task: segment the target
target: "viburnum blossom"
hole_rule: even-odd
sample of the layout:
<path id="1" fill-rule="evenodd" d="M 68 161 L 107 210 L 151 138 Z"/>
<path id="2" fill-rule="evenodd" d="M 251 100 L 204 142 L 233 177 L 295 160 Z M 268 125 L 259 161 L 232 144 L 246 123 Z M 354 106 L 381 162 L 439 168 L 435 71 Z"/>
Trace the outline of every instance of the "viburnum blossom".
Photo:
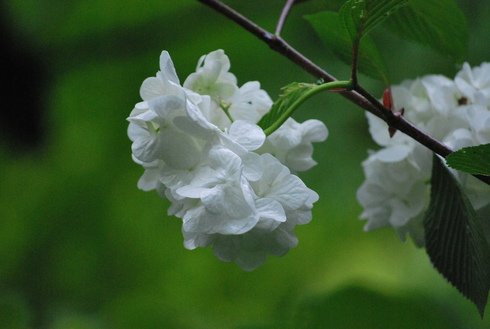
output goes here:
<path id="1" fill-rule="evenodd" d="M 316 163 L 312 158 L 313 149 L 312 142 L 317 142 L 324 141 L 328 135 L 328 131 L 325 125 L 321 122 L 317 120 L 307 120 L 301 124 L 297 122 L 292 118 L 288 118 L 284 124 L 267 138 L 263 146 L 257 151 L 260 153 L 271 153 L 294 172 L 299 172 L 311 169 Z"/>
<path id="2" fill-rule="evenodd" d="M 184 246 L 188 249 L 211 246 L 217 258 L 226 262 L 235 261 L 244 270 L 252 270 L 264 264 L 267 254 L 282 256 L 297 245 L 298 241 L 293 231 L 296 225 L 305 224 L 311 220 L 313 203 L 318 200 L 318 195 L 307 187 L 294 172 L 310 169 L 315 163 L 311 156 L 313 151 L 312 143 L 326 140 L 327 128 L 318 120 L 309 120 L 301 124 L 291 119 L 274 133 L 266 137 L 263 130 L 255 124 L 271 109 L 272 100 L 256 81 L 246 83 L 238 88 L 236 76 L 229 72 L 231 62 L 221 49 L 201 57 L 196 70 L 180 85 L 172 60 L 166 51 L 162 52 L 160 59 L 160 70 L 155 77 L 146 78 L 141 87 L 140 94 L 143 101 L 137 104 L 128 118 L 129 123 L 128 134 L 132 142 L 132 159 L 146 170 L 138 182 L 138 187 L 145 191 L 155 190 L 172 203 L 167 213 L 182 219 L 182 231 L 184 238 Z"/>
<path id="3" fill-rule="evenodd" d="M 403 241 L 409 234 L 415 244 L 421 247 L 425 244 L 424 237 L 423 218 L 429 202 L 432 152 L 402 133 L 397 133 L 390 139 L 386 123 L 373 115 L 367 114 L 372 137 L 382 148 L 377 151 L 370 151 L 369 156 L 363 163 L 366 180 L 358 190 L 357 198 L 364 209 L 360 217 L 368 220 L 365 226 L 366 231 L 386 226 L 392 226 Z M 391 90 L 396 108 L 405 108 L 404 116 L 422 130 L 456 150 L 468 146 L 472 146 L 490 142 L 490 64 L 486 63 L 472 69 L 466 62 L 453 80 L 439 75 L 431 75 L 411 81 L 404 81 L 400 86 L 393 86 Z M 451 169 L 457 179 L 460 183 L 480 218 L 490 222 L 490 216 L 487 208 L 490 204 L 490 187 L 480 182 L 474 177 Z"/>

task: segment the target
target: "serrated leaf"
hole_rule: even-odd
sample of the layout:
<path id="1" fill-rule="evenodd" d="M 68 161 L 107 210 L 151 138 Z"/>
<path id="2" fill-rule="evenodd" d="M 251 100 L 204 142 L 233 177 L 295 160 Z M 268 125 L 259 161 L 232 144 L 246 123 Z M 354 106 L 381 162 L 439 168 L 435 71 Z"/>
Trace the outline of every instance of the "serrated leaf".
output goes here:
<path id="1" fill-rule="evenodd" d="M 446 157 L 446 163 L 451 167 L 460 171 L 475 175 L 485 175 L 490 176 L 490 144 L 486 144 L 482 145 L 463 148 L 457 151 L 452 153 Z"/>
<path id="2" fill-rule="evenodd" d="M 339 23 L 339 17 L 337 13 L 329 11 L 325 11 L 311 15 L 305 16 L 327 48 L 331 50 L 337 57 L 350 66 L 352 63 L 352 42 L 348 33 Z M 377 47 L 369 36 L 366 36 L 361 40 L 358 61 L 358 71 L 377 80 L 386 80 L 386 68 L 385 63 Z"/>
<path id="3" fill-rule="evenodd" d="M 288 109 L 294 102 L 309 91 L 318 86 L 315 84 L 311 84 L 294 82 L 288 85 L 283 88 L 284 92 L 272 106 L 269 112 L 261 118 L 261 120 L 256 124 L 264 130 L 268 128 L 278 120 Z"/>
<path id="4" fill-rule="evenodd" d="M 409 0 L 409 5 L 400 8 L 386 24 L 388 28 L 396 33 L 403 38 L 420 43 L 431 48 L 445 56 L 453 57 L 457 61 L 463 59 L 466 53 L 468 34 L 468 28 L 464 14 L 454 0 Z"/>
<path id="5" fill-rule="evenodd" d="M 353 42 L 367 33 L 377 25 L 385 20 L 399 8 L 407 4 L 407 0 L 348 0 L 341 8 L 339 12 L 339 17 L 341 22 L 348 32 Z"/>
<path id="6" fill-rule="evenodd" d="M 431 199 L 429 207 L 425 215 L 424 222 L 426 250 L 435 268 L 454 286 L 466 297 L 475 304 L 482 316 L 487 302 L 490 285 L 490 248 L 481 227 L 477 221 L 475 212 L 469 201 L 463 192 L 459 184 L 443 163 L 438 156 L 434 155 L 431 184 Z"/>

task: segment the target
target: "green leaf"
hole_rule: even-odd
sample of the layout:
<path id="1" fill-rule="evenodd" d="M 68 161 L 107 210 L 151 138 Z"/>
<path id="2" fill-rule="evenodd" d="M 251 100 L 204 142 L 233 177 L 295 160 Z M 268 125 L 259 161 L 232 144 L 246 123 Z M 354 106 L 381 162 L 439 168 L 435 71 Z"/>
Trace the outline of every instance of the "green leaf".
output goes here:
<path id="1" fill-rule="evenodd" d="M 449 166 L 453 168 L 470 174 L 477 175 L 485 175 L 490 176 L 490 144 L 486 144 L 482 145 L 463 148 L 453 153 L 446 157 L 446 162 Z"/>
<path id="2" fill-rule="evenodd" d="M 353 42 L 367 33 L 377 25 L 385 20 L 399 8 L 407 4 L 407 0 L 348 0 L 341 8 L 339 12 L 339 18 L 348 32 Z"/>
<path id="3" fill-rule="evenodd" d="M 427 46 L 444 55 L 452 57 L 457 61 L 464 58 L 467 49 L 468 29 L 464 14 L 454 0 L 409 0 L 409 5 L 400 8 L 386 24 L 388 28 L 396 33 L 400 36 L 409 40 L 415 41 L 423 45 Z"/>
<path id="4" fill-rule="evenodd" d="M 475 212 L 469 201 L 463 192 L 459 184 L 443 163 L 438 156 L 434 155 L 431 185 L 431 199 L 428 211 L 426 212 L 424 221 L 426 250 L 435 268 L 454 286 L 466 297 L 474 303 L 482 316 L 486 305 L 490 286 L 490 248 L 481 227 L 477 221 Z"/>
<path id="5" fill-rule="evenodd" d="M 272 106 L 269 112 L 261 118 L 261 120 L 256 124 L 264 130 L 270 127 L 284 115 L 291 105 L 312 89 L 319 85 L 313 84 L 293 82 L 283 88 L 284 92 Z"/>
<path id="6" fill-rule="evenodd" d="M 326 11 L 315 14 L 305 16 L 327 48 L 331 50 L 337 57 L 350 66 L 352 63 L 352 43 L 350 35 L 347 31 L 339 22 L 339 15 L 334 12 Z M 387 80 L 386 68 L 385 63 L 377 47 L 369 36 L 366 36 L 361 40 L 358 61 L 358 71 L 372 78 L 380 80 Z"/>

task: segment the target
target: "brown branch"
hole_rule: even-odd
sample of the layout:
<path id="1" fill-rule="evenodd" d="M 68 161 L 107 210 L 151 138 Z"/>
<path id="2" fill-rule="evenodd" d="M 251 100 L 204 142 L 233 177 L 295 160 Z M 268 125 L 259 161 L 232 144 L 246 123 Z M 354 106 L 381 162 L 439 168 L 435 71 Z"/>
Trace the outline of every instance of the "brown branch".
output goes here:
<path id="1" fill-rule="evenodd" d="M 273 50 L 279 53 L 287 58 L 317 79 L 322 79 L 326 82 L 333 81 L 337 81 L 337 79 L 311 61 L 291 46 L 279 36 L 270 33 L 239 13 L 217 0 L 197 0 L 218 12 L 219 12 L 241 26 L 267 44 Z M 356 86 L 355 90 L 347 90 L 338 93 L 358 106 L 384 120 L 389 126 L 406 134 L 440 156 L 445 157 L 454 151 L 446 145 L 422 131 L 403 117 L 395 115 L 390 110 L 385 108 L 378 100 L 360 86 Z M 490 185 L 490 176 L 476 176 L 475 177 Z"/>
<path id="2" fill-rule="evenodd" d="M 230 8 L 219 1 L 215 0 L 197 0 L 219 12 L 241 26 L 248 31 L 267 44 L 270 48 L 286 57 L 317 79 L 322 79 L 326 82 L 337 81 L 337 79 L 318 66 L 295 49 L 280 37 L 272 34 L 251 21 L 239 13 Z M 354 91 L 339 92 L 344 97 L 348 99 L 357 105 L 379 117 L 383 117 L 378 109 L 361 96 Z"/>

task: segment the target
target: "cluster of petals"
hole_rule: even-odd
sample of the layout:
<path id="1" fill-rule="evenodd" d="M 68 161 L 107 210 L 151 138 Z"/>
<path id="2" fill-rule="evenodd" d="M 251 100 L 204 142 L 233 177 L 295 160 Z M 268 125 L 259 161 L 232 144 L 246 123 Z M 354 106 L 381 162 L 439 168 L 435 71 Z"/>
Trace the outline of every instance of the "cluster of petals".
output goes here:
<path id="1" fill-rule="evenodd" d="M 171 202 L 168 213 L 182 219 L 182 231 L 184 238 L 184 246 L 189 249 L 211 246 L 217 258 L 227 262 L 235 261 L 244 270 L 253 270 L 264 263 L 268 254 L 281 257 L 298 244 L 293 230 L 296 225 L 308 223 L 311 219 L 311 210 L 314 202 L 318 200 L 318 195 L 307 187 L 295 173 L 311 168 L 315 163 L 311 157 L 313 151 L 312 142 L 322 141 L 327 138 L 327 128 L 320 122 L 314 119 L 301 124 L 291 119 L 274 133 L 266 137 L 263 130 L 255 124 L 271 109 L 272 100 L 256 81 L 246 83 L 238 88 L 236 76 L 229 72 L 231 62 L 221 49 L 201 57 L 195 70 L 181 85 L 168 51 L 162 52 L 160 59 L 160 70 L 155 77 L 146 78 L 139 91 L 143 101 L 135 106 L 128 119 L 129 123 L 128 134 L 132 142 L 132 159 L 146 170 L 138 182 L 138 188 L 147 191 L 154 190 Z"/>
<path id="2" fill-rule="evenodd" d="M 370 151 L 367 159 L 362 163 L 366 179 L 357 192 L 357 198 L 364 209 L 360 217 L 367 220 L 365 231 L 387 226 L 393 227 L 403 241 L 410 235 L 415 244 L 421 247 L 425 245 L 424 237 L 423 218 L 429 203 L 432 160 L 432 152 L 402 133 L 397 133 L 390 139 L 386 123 L 373 115 L 368 114 L 371 137 L 382 148 L 377 151 Z M 404 116 L 422 130 L 456 150 L 464 147 L 490 143 L 490 63 L 484 63 L 480 66 L 472 68 L 466 62 L 453 80 L 440 75 L 431 75 L 401 83 L 391 89 L 396 109 L 405 108 Z M 489 210 L 490 204 L 490 187 L 471 176 L 451 169 L 481 219 L 490 222 Z"/>

